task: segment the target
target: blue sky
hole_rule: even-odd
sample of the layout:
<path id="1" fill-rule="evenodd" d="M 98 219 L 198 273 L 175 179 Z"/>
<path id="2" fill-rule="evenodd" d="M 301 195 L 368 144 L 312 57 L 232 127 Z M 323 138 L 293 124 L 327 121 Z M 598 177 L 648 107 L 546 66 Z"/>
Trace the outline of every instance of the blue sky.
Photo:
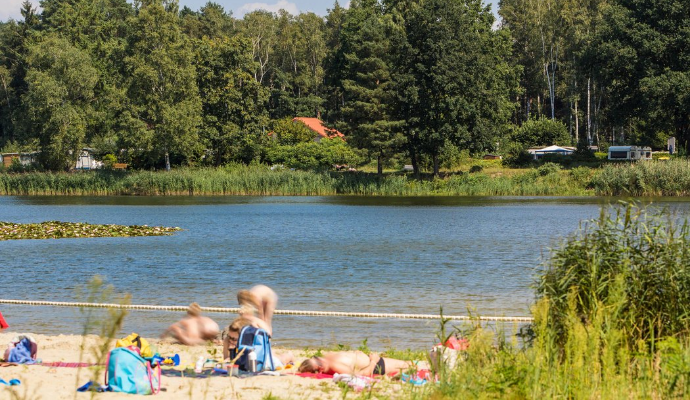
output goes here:
<path id="1" fill-rule="evenodd" d="M 310 11 L 320 15 L 325 15 L 327 11 L 334 4 L 334 0 L 261 0 L 257 1 L 247 0 L 216 0 L 215 2 L 223 6 L 226 11 L 232 11 L 235 17 L 240 17 L 246 13 L 258 9 L 262 9 L 272 11 L 277 11 L 282 8 L 293 14 Z M 19 19 L 21 18 L 20 10 L 23 0 L 0 0 L 0 20 L 5 21 L 10 18 Z M 178 0 L 181 6 L 187 6 L 196 11 L 209 0 Z M 486 2 L 492 4 L 492 9 L 496 15 L 498 0 L 483 0 Z M 350 0 L 340 0 L 341 6 L 346 6 Z M 39 0 L 32 0 L 30 1 L 38 6 Z"/>

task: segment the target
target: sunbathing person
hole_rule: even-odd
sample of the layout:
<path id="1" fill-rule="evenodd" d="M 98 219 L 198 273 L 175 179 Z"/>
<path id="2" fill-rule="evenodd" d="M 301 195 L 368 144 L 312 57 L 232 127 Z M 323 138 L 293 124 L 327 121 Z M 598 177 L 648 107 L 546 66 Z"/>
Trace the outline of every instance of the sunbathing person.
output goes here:
<path id="1" fill-rule="evenodd" d="M 228 327 L 223 330 L 223 359 L 230 359 L 231 353 L 237 346 L 237 342 L 241 331 L 245 326 L 252 326 L 263 329 L 272 337 L 272 319 L 273 313 L 277 305 L 278 297 L 276 293 L 270 288 L 264 285 L 257 285 L 248 290 L 243 290 L 239 291 L 237 296 L 240 306 L 239 317 L 232 321 Z M 294 362 L 294 355 L 290 352 L 283 353 L 279 355 L 274 352 L 272 352 L 276 369 L 277 368 Z"/>
<path id="2" fill-rule="evenodd" d="M 219 327 L 217 323 L 208 317 L 201 316 L 201 307 L 196 303 L 191 303 L 187 311 L 187 315 L 181 320 L 171 325 L 160 337 L 170 336 L 182 344 L 187 345 L 197 345 L 205 343 L 205 341 L 215 339 L 218 335 L 219 331 Z"/>
<path id="3" fill-rule="evenodd" d="M 368 355 L 360 351 L 341 351 L 339 352 L 328 352 L 324 353 L 320 356 L 314 356 L 305 360 L 299 367 L 299 372 L 321 373 L 326 374 L 333 374 L 337 373 L 364 376 L 394 374 L 411 369 L 426 368 L 426 366 L 418 365 L 414 362 L 382 357 L 374 353 Z"/>

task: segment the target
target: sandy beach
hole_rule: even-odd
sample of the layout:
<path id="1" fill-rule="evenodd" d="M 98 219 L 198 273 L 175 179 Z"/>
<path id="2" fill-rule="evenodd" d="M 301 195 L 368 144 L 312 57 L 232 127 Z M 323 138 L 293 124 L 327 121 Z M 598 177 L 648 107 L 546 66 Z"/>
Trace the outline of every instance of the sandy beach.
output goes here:
<path id="1" fill-rule="evenodd" d="M 283 399 L 334 399 L 343 397 L 343 389 L 329 379 L 306 378 L 287 372 L 280 376 L 257 376 L 242 378 L 214 375 L 204 378 L 193 377 L 167 376 L 181 372 L 170 369 L 162 378 L 162 390 L 156 398 L 167 399 L 262 399 L 269 397 Z M 35 365 L 14 365 L 0 367 L 0 377 L 6 381 L 17 378 L 21 381 L 20 385 L 11 387 L 0 384 L 0 399 L 88 399 L 93 397 L 108 399 L 132 399 L 132 395 L 117 393 L 76 392 L 76 388 L 95 378 L 100 385 L 104 380 L 102 367 L 51 367 L 39 364 Z M 95 363 L 93 350 L 104 343 L 98 336 L 59 335 L 54 336 L 26 333 L 21 333 L 31 335 L 38 344 L 37 356 L 44 364 L 60 362 L 69 363 Z M 153 347 L 162 355 L 180 354 L 182 366 L 192 364 L 201 356 L 216 358 L 212 354 L 220 354 L 222 347 L 218 344 L 199 346 L 184 346 L 168 340 L 148 339 Z M 396 397 L 395 393 L 403 388 L 399 382 L 382 381 L 376 384 L 376 392 Z M 7 345 L 18 332 L 2 332 L 0 336 L 3 352 Z M 298 365 L 305 357 L 302 350 L 292 350 Z M 80 361 L 80 352 L 83 347 L 85 353 Z M 114 341 L 108 344 L 110 349 L 115 347 Z M 288 350 L 277 348 L 278 353 Z M 207 363 L 207 370 L 213 367 Z"/>

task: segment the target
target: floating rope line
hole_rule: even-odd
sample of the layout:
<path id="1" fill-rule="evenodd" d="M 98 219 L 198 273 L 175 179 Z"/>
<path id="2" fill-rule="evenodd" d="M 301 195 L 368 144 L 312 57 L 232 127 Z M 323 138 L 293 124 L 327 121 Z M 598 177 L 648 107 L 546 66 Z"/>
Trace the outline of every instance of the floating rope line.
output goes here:
<path id="1" fill-rule="evenodd" d="M 64 302 L 21 300 L 0 299 L 0 304 L 7 304 L 41 306 L 72 307 L 95 308 L 109 308 L 135 310 L 171 311 L 186 312 L 189 306 L 167 306 L 145 305 L 128 305 L 108 303 Z M 425 314 L 374 313 L 353 312 L 313 311 L 303 310 L 275 310 L 274 315 L 313 316 L 390 319 L 409 319 L 436 320 L 441 318 L 441 315 Z M 505 322 L 521 322 L 525 323 L 534 321 L 532 317 L 514 317 L 482 316 L 472 317 L 468 316 L 448 315 L 444 315 L 443 318 L 451 320 L 471 320 Z M 208 307 L 201 307 L 202 311 L 217 313 L 235 313 L 239 312 L 240 308 Z"/>

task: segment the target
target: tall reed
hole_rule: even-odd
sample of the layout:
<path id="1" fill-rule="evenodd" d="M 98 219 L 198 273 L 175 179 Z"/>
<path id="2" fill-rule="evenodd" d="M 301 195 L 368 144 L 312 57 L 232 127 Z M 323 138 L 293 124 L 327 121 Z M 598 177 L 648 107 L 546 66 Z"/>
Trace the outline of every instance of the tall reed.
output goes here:
<path id="1" fill-rule="evenodd" d="M 547 164 L 537 169 L 509 175 L 477 173 L 463 173 L 435 179 L 417 179 L 409 175 L 392 174 L 381 177 L 374 174 L 277 170 L 273 171 L 263 165 L 230 165 L 222 168 L 177 169 L 170 172 L 132 171 L 92 171 L 80 173 L 43 173 L 35 172 L 18 174 L 0 173 L 0 195 L 333 195 L 338 194 L 376 196 L 437 196 L 552 195 L 586 195 L 586 173 L 572 171 L 562 171 Z"/>
<path id="2" fill-rule="evenodd" d="M 675 159 L 666 161 L 648 161 L 633 163 L 608 164 L 592 178 L 592 184 L 597 195 L 612 196 L 690 196 L 690 164 L 688 160 Z"/>

